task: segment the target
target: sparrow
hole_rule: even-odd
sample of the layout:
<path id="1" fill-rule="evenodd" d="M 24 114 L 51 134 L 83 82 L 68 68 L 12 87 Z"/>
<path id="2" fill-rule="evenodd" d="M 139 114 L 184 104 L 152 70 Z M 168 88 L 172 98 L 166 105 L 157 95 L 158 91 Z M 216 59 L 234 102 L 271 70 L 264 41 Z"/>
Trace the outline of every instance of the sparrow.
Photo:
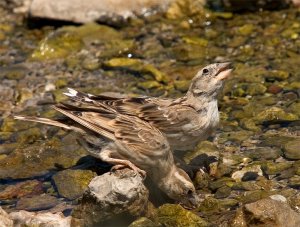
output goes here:
<path id="1" fill-rule="evenodd" d="M 149 97 L 145 96 L 141 97 L 123 98 L 117 98 L 105 95 L 96 95 L 79 92 L 69 87 L 66 94 L 69 98 L 77 102 L 88 103 L 96 108 L 103 105 L 108 106 L 120 113 L 125 115 L 139 118 L 149 123 L 164 133 L 172 149 L 178 156 L 182 156 L 185 152 L 192 149 L 201 141 L 207 139 L 218 126 L 219 120 L 218 102 L 217 97 L 223 86 L 224 80 L 230 76 L 232 69 L 229 62 L 224 63 L 217 63 L 208 65 L 199 71 L 192 80 L 189 88 L 187 92 L 184 96 L 177 99 Z"/>
<path id="2" fill-rule="evenodd" d="M 52 107 L 56 110 L 67 117 L 67 119 L 54 120 L 43 118 L 24 116 L 14 116 L 15 119 L 42 123 L 58 127 L 76 132 L 81 143 L 91 155 L 113 165 L 113 169 L 128 167 L 143 176 L 147 174 L 158 187 L 169 197 L 188 207 L 192 207 L 196 206 L 199 200 L 194 186 L 188 175 L 181 169 L 175 165 L 173 155 L 167 139 L 159 130 L 149 123 L 135 116 L 129 116 L 121 114 L 109 107 L 95 107 L 89 104 L 79 105 L 65 103 L 61 103 Z"/>

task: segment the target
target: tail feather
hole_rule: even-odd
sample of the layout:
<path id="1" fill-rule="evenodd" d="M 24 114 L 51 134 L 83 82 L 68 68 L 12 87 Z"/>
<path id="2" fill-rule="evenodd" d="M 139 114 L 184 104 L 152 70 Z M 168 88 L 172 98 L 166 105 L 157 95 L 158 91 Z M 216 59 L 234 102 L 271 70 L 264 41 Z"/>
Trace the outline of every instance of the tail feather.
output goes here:
<path id="1" fill-rule="evenodd" d="M 16 115 L 15 117 L 14 115 L 14 119 L 26 121 L 36 122 L 45 124 L 59 127 L 69 130 L 71 130 L 74 128 L 67 125 L 57 121 L 48 119 L 46 118 L 31 117 L 27 116 Z"/>

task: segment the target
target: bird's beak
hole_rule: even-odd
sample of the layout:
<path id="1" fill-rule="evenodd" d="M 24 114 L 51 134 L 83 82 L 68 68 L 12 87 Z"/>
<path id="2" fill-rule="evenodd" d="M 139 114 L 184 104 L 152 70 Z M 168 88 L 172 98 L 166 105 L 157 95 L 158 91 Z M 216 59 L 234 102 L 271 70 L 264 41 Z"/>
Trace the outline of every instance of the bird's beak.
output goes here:
<path id="1" fill-rule="evenodd" d="M 193 209 L 199 206 L 200 200 L 199 196 L 195 193 L 194 193 L 190 195 L 186 198 L 181 201 L 180 204 L 187 209 Z"/>
<path id="2" fill-rule="evenodd" d="M 218 71 L 216 78 L 219 80 L 223 80 L 229 77 L 233 69 L 231 65 L 231 62 L 227 62 L 223 63 L 219 63 L 217 67 L 217 71 Z"/>

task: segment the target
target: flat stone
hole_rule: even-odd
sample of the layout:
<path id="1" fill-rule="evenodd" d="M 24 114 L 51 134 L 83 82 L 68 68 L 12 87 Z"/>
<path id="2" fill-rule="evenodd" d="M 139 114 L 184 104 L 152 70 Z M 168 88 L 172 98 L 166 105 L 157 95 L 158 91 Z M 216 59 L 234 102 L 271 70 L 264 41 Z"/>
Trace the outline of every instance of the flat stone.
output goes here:
<path id="1" fill-rule="evenodd" d="M 19 210 L 36 211 L 40 210 L 44 210 L 49 209 L 55 206 L 59 203 L 58 199 L 56 197 L 45 194 L 41 195 L 32 197 L 25 197 L 20 199 L 17 203 L 16 208 Z"/>
<path id="2" fill-rule="evenodd" d="M 14 185 L 8 185 L 4 190 L 0 191 L 0 200 L 5 200 L 14 198 L 18 198 L 32 195 L 41 194 L 43 191 L 41 182 L 36 180 L 27 180 L 29 181 L 20 182 Z"/>

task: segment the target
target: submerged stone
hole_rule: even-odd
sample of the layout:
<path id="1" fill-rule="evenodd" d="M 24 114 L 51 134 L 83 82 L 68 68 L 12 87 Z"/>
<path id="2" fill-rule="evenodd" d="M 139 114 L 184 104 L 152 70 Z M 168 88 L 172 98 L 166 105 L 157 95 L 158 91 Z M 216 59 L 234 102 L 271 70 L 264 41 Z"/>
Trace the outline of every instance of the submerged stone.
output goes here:
<path id="1" fill-rule="evenodd" d="M 0 200 L 5 200 L 23 197 L 26 196 L 30 196 L 38 194 L 40 194 L 43 192 L 42 183 L 36 180 L 30 180 L 22 182 L 12 185 L 8 185 L 4 190 L 0 191 Z"/>
<path id="2" fill-rule="evenodd" d="M 126 69 L 132 71 L 136 71 L 142 73 L 148 73 L 152 75 L 156 81 L 165 83 L 168 82 L 169 78 L 162 72 L 157 69 L 152 65 L 145 63 L 139 59 L 125 58 L 114 58 L 104 62 L 105 67 L 106 66 L 112 68 L 121 68 Z"/>
<path id="3" fill-rule="evenodd" d="M 5 158 L 0 161 L 0 179 L 11 179 L 28 178 L 32 177 L 41 176 L 50 172 L 54 170 L 58 167 L 67 168 L 76 164 L 78 160 L 82 157 L 86 155 L 86 153 L 80 146 L 75 143 L 75 140 L 71 143 L 66 144 L 62 141 L 53 138 L 46 142 L 37 142 L 33 144 L 25 146 L 21 146 L 16 149 Z"/>
<path id="4" fill-rule="evenodd" d="M 16 207 L 18 210 L 35 211 L 44 210 L 49 209 L 57 205 L 58 205 L 59 202 L 57 198 L 56 197 L 45 194 L 42 195 L 30 197 L 24 197 L 20 199 L 17 203 Z"/>
<path id="5" fill-rule="evenodd" d="M 295 160 L 299 160 L 300 158 L 300 139 L 295 139 L 291 141 L 290 141 L 285 144 L 283 148 L 284 154 L 285 157 L 289 159 Z"/>
<path id="6" fill-rule="evenodd" d="M 200 217 L 192 212 L 184 209 L 184 208 L 179 205 L 169 204 L 165 204 L 161 206 L 160 206 L 157 211 L 157 216 L 158 222 L 164 226 L 168 227 L 179 226 L 202 227 L 209 226 L 209 224 Z"/>

